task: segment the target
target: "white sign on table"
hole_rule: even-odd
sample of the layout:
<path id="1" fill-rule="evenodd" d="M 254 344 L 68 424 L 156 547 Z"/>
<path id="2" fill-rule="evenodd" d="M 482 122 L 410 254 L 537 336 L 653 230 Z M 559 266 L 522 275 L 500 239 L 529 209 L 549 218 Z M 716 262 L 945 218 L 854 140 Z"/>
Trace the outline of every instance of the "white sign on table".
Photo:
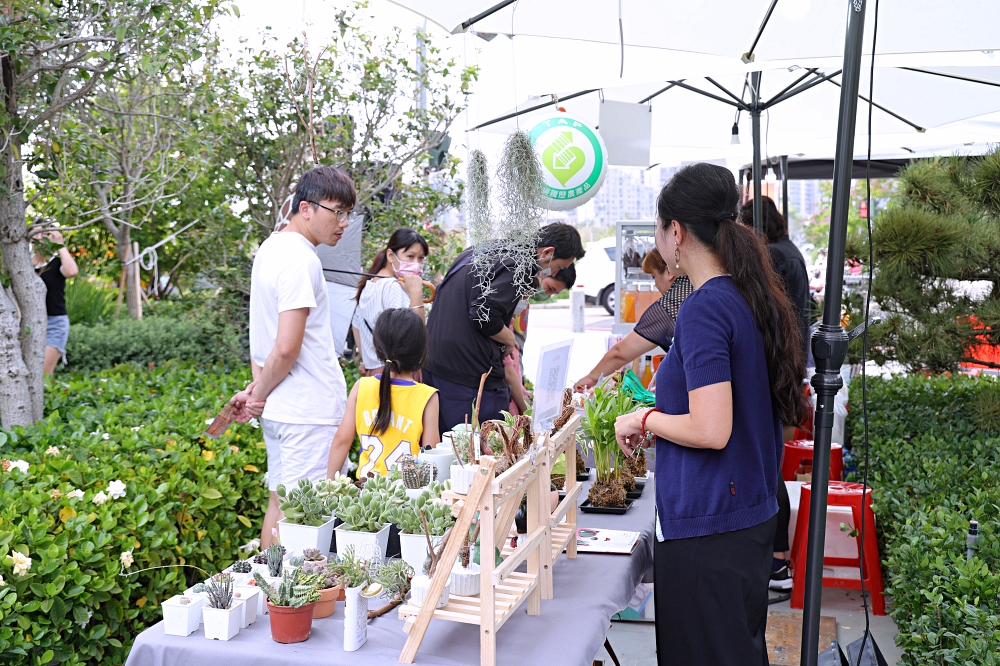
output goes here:
<path id="1" fill-rule="evenodd" d="M 566 386 L 570 356 L 573 340 L 569 339 L 543 347 L 540 351 L 538 368 L 534 388 L 532 412 L 535 432 L 550 430 L 554 421 L 561 412 L 563 392 Z"/>

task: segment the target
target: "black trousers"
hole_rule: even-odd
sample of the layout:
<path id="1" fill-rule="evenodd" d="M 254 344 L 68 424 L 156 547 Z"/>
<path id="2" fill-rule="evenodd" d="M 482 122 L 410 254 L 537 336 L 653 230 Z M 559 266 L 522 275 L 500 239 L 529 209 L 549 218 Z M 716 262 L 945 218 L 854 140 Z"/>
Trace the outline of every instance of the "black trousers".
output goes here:
<path id="1" fill-rule="evenodd" d="M 446 380 L 424 369 L 423 374 L 423 383 L 438 389 L 439 407 L 439 432 L 448 432 L 456 425 L 466 422 L 466 417 L 471 424 L 473 413 L 473 404 L 477 398 L 478 387 L 469 387 Z M 495 419 L 502 419 L 501 411 L 509 410 L 510 400 L 509 388 L 505 385 L 495 389 L 483 391 L 479 415 L 479 422 Z"/>
<path id="2" fill-rule="evenodd" d="M 768 662 L 765 638 L 768 592 L 774 534 L 777 521 L 776 516 L 758 525 L 733 532 L 659 542 L 654 544 L 655 607 L 658 666 L 766 666 Z"/>
<path id="3" fill-rule="evenodd" d="M 776 515 L 777 521 L 773 545 L 773 550 L 776 554 L 790 550 L 788 531 L 790 519 L 790 501 L 785 483 L 782 477 L 779 474 L 776 499 L 778 503 L 778 514 Z"/>

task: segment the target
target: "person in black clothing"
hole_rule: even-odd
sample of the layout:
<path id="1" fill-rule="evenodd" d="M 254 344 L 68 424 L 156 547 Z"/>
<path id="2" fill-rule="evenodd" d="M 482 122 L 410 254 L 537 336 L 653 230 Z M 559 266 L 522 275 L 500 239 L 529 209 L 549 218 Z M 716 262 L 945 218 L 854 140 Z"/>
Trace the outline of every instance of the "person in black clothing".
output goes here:
<path id="1" fill-rule="evenodd" d="M 801 338 L 800 342 L 804 358 L 808 358 L 809 334 L 808 312 L 809 302 L 809 280 L 804 258 L 800 250 L 789 238 L 786 220 L 779 212 L 773 200 L 767 197 L 762 200 L 764 214 L 763 229 L 767 242 L 772 264 L 782 279 L 797 316 Z M 789 549 L 788 526 L 790 519 L 790 503 L 784 483 L 779 483 L 777 497 L 779 506 L 778 523 L 773 547 L 774 553 L 773 570 L 769 586 L 773 591 L 791 591 L 792 581 L 787 562 Z M 753 203 L 750 199 L 742 207 L 740 216 L 742 223 L 754 227 Z M 783 429 L 784 442 L 793 438 L 794 424 L 784 424 Z"/>
<path id="2" fill-rule="evenodd" d="M 493 279 L 485 290 L 472 270 L 471 262 L 475 250 L 470 248 L 460 254 L 437 289 L 434 304 L 428 317 L 429 357 L 423 371 L 423 382 L 438 389 L 440 416 L 437 424 L 443 433 L 473 416 L 472 405 L 476 398 L 482 375 L 489 371 L 484 387 L 479 413 L 480 422 L 501 417 L 501 411 L 509 409 L 510 397 L 502 361 L 516 345 L 514 334 L 508 326 L 520 298 L 521 285 L 514 283 L 514 260 L 497 260 L 492 268 Z M 537 276 L 540 280 L 558 272 L 585 255 L 579 232 L 569 224 L 555 223 L 543 227 L 536 246 Z"/>
<path id="3" fill-rule="evenodd" d="M 79 271 L 76 262 L 66 247 L 62 245 L 56 255 L 47 261 L 37 250 L 33 255 L 32 263 L 47 288 L 46 297 L 47 323 L 46 346 L 44 360 L 44 374 L 52 374 L 59 359 L 65 352 L 70 323 L 65 302 L 65 279 L 76 277 Z M 60 232 L 53 230 L 45 234 L 48 240 L 57 244 L 63 244 L 64 240 Z"/>

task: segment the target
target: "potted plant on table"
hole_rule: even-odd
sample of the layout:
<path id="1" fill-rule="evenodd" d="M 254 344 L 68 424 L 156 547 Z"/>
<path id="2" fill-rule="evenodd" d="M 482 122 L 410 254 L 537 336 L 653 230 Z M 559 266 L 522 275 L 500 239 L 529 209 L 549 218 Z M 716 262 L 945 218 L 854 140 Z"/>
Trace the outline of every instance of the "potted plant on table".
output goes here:
<path id="1" fill-rule="evenodd" d="M 385 477 L 376 477 L 368 479 L 357 498 L 340 497 L 335 513 L 342 522 L 336 529 L 338 551 L 345 550 L 353 545 L 354 552 L 367 559 L 381 558 L 385 555 L 388 543 L 390 524 L 387 516 L 396 507 L 403 505 L 407 499 L 404 486 L 396 473 L 395 478 Z"/>
<path id="2" fill-rule="evenodd" d="M 284 574 L 277 585 L 273 586 L 258 572 L 254 574 L 256 583 L 267 597 L 267 605 L 270 615 L 271 636 L 274 641 L 281 643 L 297 643 L 309 639 L 315 605 L 320 596 L 318 589 L 318 576 L 303 573 L 301 569 L 293 569 Z"/>
<path id="3" fill-rule="evenodd" d="M 443 539 L 445 534 L 455 521 L 451 513 L 451 507 L 438 498 L 434 498 L 427 491 L 406 505 L 396 508 L 389 514 L 389 518 L 400 530 L 400 537 L 401 558 L 417 572 L 421 572 L 428 557 L 429 549 L 437 547 Z M 425 522 L 427 527 L 426 534 L 424 528 Z"/>
<path id="4" fill-rule="evenodd" d="M 596 473 L 595 480 L 588 493 L 588 498 L 591 506 L 609 508 L 626 508 L 626 493 L 635 487 L 635 481 L 631 474 L 623 473 L 624 456 L 616 440 L 614 427 L 617 417 L 634 410 L 636 403 L 628 393 L 604 386 L 599 386 L 594 389 L 594 396 L 586 401 L 583 428 L 593 441 L 592 443 Z"/>
<path id="5" fill-rule="evenodd" d="M 278 486 L 276 492 L 279 499 L 279 506 L 285 517 L 277 523 L 282 543 L 292 555 L 300 555 L 306 549 L 319 549 L 324 555 L 328 555 L 334 528 L 334 519 L 328 501 L 332 496 L 326 493 L 322 498 L 309 479 L 299 480 L 297 487 L 287 488 L 283 485 Z"/>
<path id="6" fill-rule="evenodd" d="M 321 559 L 306 559 L 301 568 L 304 573 L 317 576 L 317 585 L 320 596 L 313 613 L 313 617 L 319 619 L 328 617 L 334 614 L 337 600 L 344 600 L 344 587 L 339 576 L 325 557 Z"/>
<path id="7" fill-rule="evenodd" d="M 424 461 L 418 460 L 409 454 L 405 454 L 398 459 L 396 467 L 399 472 L 405 488 L 406 495 L 411 499 L 418 497 L 426 486 L 436 479 L 437 473 L 437 468 L 434 464 Z"/>
<path id="8" fill-rule="evenodd" d="M 339 577 L 345 587 L 344 650 L 349 652 L 359 649 L 367 640 L 368 599 L 381 593 L 382 589 L 381 585 L 374 582 L 374 572 L 376 565 L 370 558 L 365 558 L 356 554 L 353 546 L 346 546 L 329 568 Z"/>
<path id="9" fill-rule="evenodd" d="M 162 604 L 164 631 L 165 635 L 187 636 L 197 630 L 203 620 L 203 608 L 207 602 L 207 596 L 177 595 L 166 600 Z"/>
<path id="10" fill-rule="evenodd" d="M 226 572 L 213 576 L 207 584 L 208 604 L 202 609 L 206 638 L 227 641 L 238 634 L 241 627 L 243 616 L 242 601 L 234 601 L 234 592 L 232 576 Z"/>

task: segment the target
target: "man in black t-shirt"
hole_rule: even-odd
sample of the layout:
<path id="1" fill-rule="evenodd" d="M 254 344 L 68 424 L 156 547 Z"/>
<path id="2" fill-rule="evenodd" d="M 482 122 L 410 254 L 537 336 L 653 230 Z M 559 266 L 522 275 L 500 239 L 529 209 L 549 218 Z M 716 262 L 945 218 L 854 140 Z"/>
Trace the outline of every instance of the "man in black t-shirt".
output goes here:
<path id="1" fill-rule="evenodd" d="M 439 427 L 443 433 L 473 417 L 472 404 L 476 398 L 481 376 L 488 371 L 479 412 L 479 421 L 501 418 L 500 410 L 508 410 L 510 399 L 502 360 L 516 345 L 514 334 L 508 326 L 520 299 L 520 286 L 514 281 L 515 269 L 514 260 L 497 260 L 492 271 L 493 277 L 489 285 L 482 285 L 472 269 L 471 261 L 475 250 L 470 248 L 459 255 L 438 288 L 428 320 L 429 347 L 428 360 L 423 369 L 423 382 L 438 389 L 440 410 Z M 536 248 L 539 279 L 557 273 L 585 254 L 579 232 L 569 224 L 553 223 L 542 228 Z"/>
<path id="2" fill-rule="evenodd" d="M 74 277 L 78 274 L 78 266 L 67 248 L 63 245 L 55 256 L 47 261 L 36 249 L 31 261 L 46 287 L 47 330 L 44 363 L 44 374 L 52 374 L 58 361 L 65 353 L 70 324 L 65 302 L 65 280 Z M 51 242 L 62 245 L 64 240 L 60 232 L 55 229 L 44 233 L 45 237 Z"/>

